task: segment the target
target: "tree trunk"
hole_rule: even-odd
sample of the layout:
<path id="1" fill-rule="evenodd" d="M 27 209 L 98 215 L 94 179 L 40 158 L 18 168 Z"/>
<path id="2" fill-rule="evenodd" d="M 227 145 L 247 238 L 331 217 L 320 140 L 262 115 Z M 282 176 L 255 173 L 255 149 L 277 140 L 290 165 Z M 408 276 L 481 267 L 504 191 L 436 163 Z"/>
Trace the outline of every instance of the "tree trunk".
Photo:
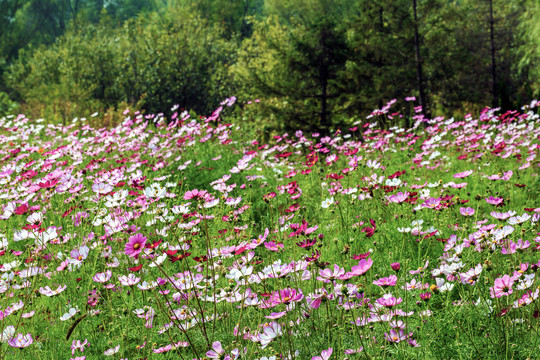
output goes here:
<path id="1" fill-rule="evenodd" d="M 490 35 L 491 57 L 491 66 L 492 88 L 492 106 L 497 108 L 498 102 L 496 71 L 495 49 L 494 36 L 494 30 L 493 7 L 493 0 L 489 0 L 490 12 Z"/>
<path id="2" fill-rule="evenodd" d="M 327 117 L 328 83 L 328 76 L 329 78 L 328 69 L 329 66 L 327 56 L 327 35 L 325 30 L 323 30 L 321 36 L 320 44 L 322 48 L 322 52 L 321 59 L 319 66 L 319 75 L 321 83 L 321 100 L 320 125 L 326 130 L 328 130 Z"/>
<path id="3" fill-rule="evenodd" d="M 415 57 L 416 67 L 417 79 L 419 94 L 419 98 L 420 104 L 422 108 L 422 114 L 426 114 L 427 109 L 426 106 L 425 94 L 423 78 L 422 65 L 420 54 L 420 42 L 418 30 L 417 4 L 417 0 L 413 0 L 414 27 L 414 35 Z"/>

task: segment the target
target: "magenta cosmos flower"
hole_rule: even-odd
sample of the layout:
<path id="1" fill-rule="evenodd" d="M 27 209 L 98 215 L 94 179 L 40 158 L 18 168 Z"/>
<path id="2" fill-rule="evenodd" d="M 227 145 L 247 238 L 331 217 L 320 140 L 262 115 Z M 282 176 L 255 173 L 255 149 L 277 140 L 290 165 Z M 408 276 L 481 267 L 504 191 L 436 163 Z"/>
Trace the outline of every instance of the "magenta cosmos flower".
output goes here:
<path id="1" fill-rule="evenodd" d="M 507 296 L 513 293 L 512 287 L 515 280 L 514 277 L 510 277 L 509 275 L 505 275 L 501 278 L 497 278 L 494 282 L 494 286 L 490 288 L 490 293 L 492 298 L 506 296 Z"/>
<path id="2" fill-rule="evenodd" d="M 125 254 L 131 257 L 137 257 L 142 250 L 143 250 L 147 240 L 148 239 L 141 234 L 139 233 L 130 237 L 128 241 L 125 245 Z"/>
<path id="3" fill-rule="evenodd" d="M 23 348 L 27 347 L 33 343 L 33 339 L 31 334 L 29 333 L 26 335 L 22 335 L 24 334 L 20 333 L 15 337 L 11 338 L 8 342 L 9 345 L 16 348 Z"/>

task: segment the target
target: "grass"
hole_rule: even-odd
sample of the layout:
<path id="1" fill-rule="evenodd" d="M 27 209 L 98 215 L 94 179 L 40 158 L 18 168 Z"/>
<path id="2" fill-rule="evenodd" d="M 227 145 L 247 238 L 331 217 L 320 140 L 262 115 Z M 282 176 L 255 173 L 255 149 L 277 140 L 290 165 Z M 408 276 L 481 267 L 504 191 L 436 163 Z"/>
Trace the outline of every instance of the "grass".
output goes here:
<path id="1" fill-rule="evenodd" d="M 167 124 L 165 119 L 128 114 L 122 124 L 112 129 L 96 129 L 79 121 L 66 126 L 47 124 L 19 116 L 0 119 L 1 276 L 1 359 L 70 359 L 74 358 L 149 359 L 286 359 L 534 359 L 540 352 L 538 270 L 540 266 L 538 151 L 540 130 L 533 103 L 519 111 L 500 114 L 492 110 L 460 120 L 416 118 L 413 128 L 383 128 L 390 105 L 359 126 L 324 137 L 305 133 L 284 134 L 265 144 L 253 137 L 253 127 L 218 120 L 188 119 Z"/>

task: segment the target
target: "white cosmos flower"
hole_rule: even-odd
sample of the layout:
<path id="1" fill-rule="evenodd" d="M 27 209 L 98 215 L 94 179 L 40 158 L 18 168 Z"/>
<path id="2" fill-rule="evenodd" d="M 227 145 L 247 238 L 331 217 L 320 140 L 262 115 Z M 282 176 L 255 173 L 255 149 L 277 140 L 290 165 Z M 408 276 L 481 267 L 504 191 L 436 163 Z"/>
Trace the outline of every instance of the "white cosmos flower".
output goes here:
<path id="1" fill-rule="evenodd" d="M 35 212 L 27 217 L 27 222 L 31 224 L 36 224 L 42 222 L 43 218 L 43 214 L 40 212 Z"/>
<path id="2" fill-rule="evenodd" d="M 162 187 L 159 183 L 154 183 L 149 187 L 145 188 L 144 193 L 145 196 L 151 198 L 160 198 L 166 195 L 166 188 Z"/>
<path id="3" fill-rule="evenodd" d="M 390 186 L 399 186 L 403 183 L 402 182 L 399 178 L 395 178 L 393 179 L 388 179 L 385 181 L 385 185 Z"/>
<path id="4" fill-rule="evenodd" d="M 6 327 L 0 336 L 0 341 L 4 343 L 8 341 L 10 339 L 15 335 L 15 327 L 12 325 L 10 325 Z"/>
<path id="5" fill-rule="evenodd" d="M 77 311 L 78 313 L 79 311 L 77 307 L 73 308 L 70 308 L 67 313 L 63 314 L 60 318 L 61 321 L 65 321 L 71 318 L 76 315 Z"/>
<path id="6" fill-rule="evenodd" d="M 104 352 L 104 355 L 109 356 L 111 356 L 115 354 L 119 351 L 120 347 L 120 345 L 118 345 L 114 348 L 109 349 Z"/>
<path id="7" fill-rule="evenodd" d="M 152 267 L 156 267 L 160 265 L 164 262 L 167 257 L 167 254 L 165 253 L 155 258 L 156 259 L 147 266 Z"/>
<path id="8" fill-rule="evenodd" d="M 321 205 L 322 208 L 327 208 L 334 203 L 334 198 L 332 197 L 328 199 L 326 199 L 324 200 Z"/>

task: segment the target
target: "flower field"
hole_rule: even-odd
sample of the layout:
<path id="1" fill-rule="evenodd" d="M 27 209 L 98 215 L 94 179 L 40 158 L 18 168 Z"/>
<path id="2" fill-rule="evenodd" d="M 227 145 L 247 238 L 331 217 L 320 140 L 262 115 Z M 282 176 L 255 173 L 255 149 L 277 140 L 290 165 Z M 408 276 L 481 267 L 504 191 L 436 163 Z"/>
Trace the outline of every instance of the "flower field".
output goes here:
<path id="1" fill-rule="evenodd" d="M 540 229 L 540 184 L 539 177 L 540 123 L 536 101 L 518 111 L 503 112 L 490 109 L 459 119 L 413 117 L 411 129 L 383 126 L 386 120 L 397 117 L 391 102 L 362 121 L 329 135 L 298 131 L 263 142 L 249 126 L 237 124 L 224 114 L 235 104 L 231 97 L 209 117 L 193 118 L 177 111 L 170 120 L 158 115 L 143 115 L 126 110 L 124 122 L 112 129 L 94 129 L 82 119 L 65 126 L 48 124 L 19 115 L 0 119 L 0 341 L 0 359 L 387 359 L 537 359 L 540 355 Z"/>

